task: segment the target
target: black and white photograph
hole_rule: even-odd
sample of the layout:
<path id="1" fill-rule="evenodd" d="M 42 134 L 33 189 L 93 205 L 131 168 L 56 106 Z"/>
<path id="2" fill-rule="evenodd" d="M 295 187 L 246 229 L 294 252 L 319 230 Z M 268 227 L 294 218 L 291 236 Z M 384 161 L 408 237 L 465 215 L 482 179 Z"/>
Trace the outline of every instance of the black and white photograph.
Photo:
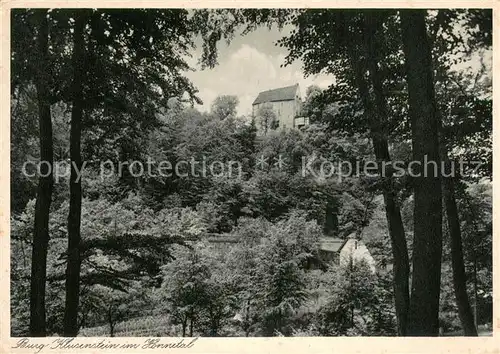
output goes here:
<path id="1" fill-rule="evenodd" d="M 178 337 L 186 344 L 204 337 L 492 337 L 496 326 L 493 314 L 493 10 L 486 8 L 139 8 L 10 8 L 10 125 L 4 137 L 10 140 L 10 216 L 10 272 L 3 273 L 10 284 L 10 328 L 10 337 L 20 338 L 12 348 L 29 349 L 29 337 Z M 73 348 L 60 339 L 59 350 Z"/>

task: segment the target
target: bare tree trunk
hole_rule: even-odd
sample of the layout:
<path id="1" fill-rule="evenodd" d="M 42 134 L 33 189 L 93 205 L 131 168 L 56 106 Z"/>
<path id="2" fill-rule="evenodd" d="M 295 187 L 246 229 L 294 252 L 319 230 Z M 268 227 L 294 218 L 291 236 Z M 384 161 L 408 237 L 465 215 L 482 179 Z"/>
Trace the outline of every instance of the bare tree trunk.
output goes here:
<path id="1" fill-rule="evenodd" d="M 245 329 L 244 327 L 245 332 L 245 336 L 248 337 L 250 333 L 250 300 L 248 299 L 246 304 L 245 311 L 245 320 L 244 318 L 245 324 Z"/>
<path id="2" fill-rule="evenodd" d="M 78 332 L 78 321 L 77 323 L 79 304 L 80 278 L 81 259 L 80 256 L 80 245 L 81 237 L 80 233 L 81 215 L 81 181 L 78 177 L 78 171 L 81 171 L 82 162 L 81 157 L 81 124 L 83 113 L 83 87 L 82 83 L 84 79 L 84 30 L 85 20 L 84 15 L 80 10 L 75 16 L 73 59 L 74 76 L 73 79 L 73 102 L 71 118 L 70 137 L 70 156 L 72 164 L 70 179 L 70 207 L 68 217 L 68 254 L 66 274 L 66 292 L 63 336 L 76 336 Z"/>
<path id="3" fill-rule="evenodd" d="M 50 96 L 48 64 L 48 47 L 49 29 L 46 9 L 37 10 L 38 26 L 37 44 L 39 53 L 39 65 L 35 73 L 35 83 L 37 95 L 39 118 L 40 160 L 44 162 L 41 166 L 36 198 L 31 270 L 30 285 L 30 323 L 29 330 L 30 336 L 46 336 L 46 312 L 45 303 L 47 260 L 49 237 L 49 215 L 53 186 L 53 153 Z"/>
<path id="4" fill-rule="evenodd" d="M 477 260 L 475 257 L 474 262 L 474 266 L 473 270 L 474 278 L 474 288 L 473 286 L 474 294 L 474 321 L 476 330 L 477 332 L 478 322 L 477 308 L 478 304 L 478 289 L 477 270 Z"/>
<path id="5" fill-rule="evenodd" d="M 110 337 L 114 337 L 114 323 L 112 313 L 112 305 L 110 305 L 108 309 L 108 320 L 110 331 Z"/>
<path id="6" fill-rule="evenodd" d="M 187 321 L 187 317 L 184 317 L 182 324 L 182 337 L 185 337 L 186 335 Z"/>
<path id="7" fill-rule="evenodd" d="M 394 278 L 393 282 L 395 301 L 396 315 L 398 323 L 398 335 L 404 336 L 406 332 L 409 301 L 409 259 L 405 232 L 399 205 L 391 183 L 393 174 L 392 170 L 382 170 L 381 166 L 380 172 L 385 181 L 383 185 L 383 194 L 394 264 Z M 375 156 L 379 164 L 391 161 L 388 144 L 387 114 L 386 101 L 378 67 L 377 50 L 374 44 L 377 31 L 382 23 L 373 12 L 368 10 L 365 14 L 365 48 L 367 56 L 367 62 L 375 98 L 374 108 L 369 100 L 368 88 L 362 88 L 366 101 L 365 106 L 371 107 L 368 111 L 371 116 L 371 131 Z M 362 83 L 362 71 L 358 72 L 358 81 Z"/>
<path id="8" fill-rule="evenodd" d="M 457 207 L 455 195 L 455 189 L 453 177 L 442 177 L 443 189 L 443 193 L 447 217 L 447 222 L 449 231 L 450 239 L 452 263 L 453 279 L 454 290 L 460 319 L 465 336 L 478 336 L 475 324 L 474 318 L 467 291 L 467 279 L 465 269 L 462 241 L 459 217 Z M 444 141 L 442 139 L 440 145 L 441 159 L 446 162 L 447 167 L 451 169 L 447 148 Z"/>
<path id="9" fill-rule="evenodd" d="M 411 118 L 413 157 L 414 162 L 420 163 L 420 168 L 413 172 L 419 176 L 414 177 L 414 233 L 412 287 L 410 302 L 408 325 L 408 334 L 418 336 L 437 336 L 439 332 L 439 306 L 442 248 L 442 197 L 439 166 L 439 141 L 438 137 L 439 123 L 435 98 L 431 54 L 426 31 L 425 16 L 425 10 L 401 10 L 401 19 L 403 46 L 405 55 L 409 100 L 409 114 Z M 435 162 L 436 166 L 427 161 Z"/>

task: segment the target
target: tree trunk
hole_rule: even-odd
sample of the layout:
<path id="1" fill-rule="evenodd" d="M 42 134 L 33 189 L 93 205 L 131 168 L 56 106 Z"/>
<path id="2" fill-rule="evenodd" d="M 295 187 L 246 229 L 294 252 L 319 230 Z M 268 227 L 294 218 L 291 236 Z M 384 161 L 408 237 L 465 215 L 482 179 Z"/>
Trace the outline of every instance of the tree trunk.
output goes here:
<path id="1" fill-rule="evenodd" d="M 478 304 L 478 288 L 477 269 L 477 260 L 475 257 L 474 261 L 473 265 L 474 265 L 473 269 L 474 285 L 473 289 L 474 293 L 474 321 L 476 330 L 477 332 L 478 322 L 478 308 L 477 310 Z"/>
<path id="2" fill-rule="evenodd" d="M 401 19 L 403 46 L 405 55 L 409 100 L 409 114 L 411 119 L 413 159 L 415 163 L 420 163 L 420 168 L 413 171 L 417 176 L 413 178 L 414 182 L 414 233 L 412 287 L 410 302 L 408 325 L 408 334 L 419 336 L 437 336 L 439 332 L 439 304 L 441 269 L 442 241 L 442 198 L 439 167 L 439 141 L 438 137 L 439 123 L 435 98 L 431 54 L 426 31 L 425 16 L 425 10 L 401 10 Z M 437 167 L 426 161 L 436 162 Z"/>
<path id="3" fill-rule="evenodd" d="M 37 95 L 39 118 L 40 160 L 45 162 L 41 166 L 36 199 L 33 242 L 30 284 L 30 323 L 29 330 L 30 336 L 46 336 L 46 314 L 45 303 L 47 260 L 49 237 L 49 215 L 53 186 L 53 158 L 52 129 L 49 86 L 48 79 L 48 39 L 49 35 L 47 14 L 47 10 L 41 9 L 37 11 L 39 23 L 37 41 L 39 53 L 39 66 L 35 73 L 35 83 Z"/>
<path id="4" fill-rule="evenodd" d="M 80 245 L 81 237 L 80 233 L 81 213 L 81 180 L 78 175 L 82 165 L 80 144 L 81 142 L 81 122 L 83 114 L 83 89 L 84 71 L 83 66 L 85 61 L 84 56 L 84 30 L 85 20 L 83 12 L 77 12 L 75 16 L 74 38 L 73 57 L 72 57 L 74 73 L 73 82 L 71 123 L 70 132 L 70 156 L 72 164 L 70 179 L 70 205 L 68 217 L 68 254 L 66 274 L 66 292 L 63 336 L 76 336 L 78 332 L 78 321 L 77 323 L 79 304 L 80 278 L 81 259 L 80 258 Z"/>
<path id="5" fill-rule="evenodd" d="M 328 196 L 327 199 L 325 214 L 325 220 L 323 228 L 323 231 L 325 235 L 331 236 L 335 235 L 338 231 L 338 209 L 334 203 L 334 202 L 330 196 Z"/>
<path id="6" fill-rule="evenodd" d="M 108 309 L 108 321 L 110 330 L 109 335 L 110 333 L 110 337 L 114 337 L 114 323 L 112 313 L 112 305 L 110 305 Z"/>
<path id="7" fill-rule="evenodd" d="M 219 312 L 216 310 L 209 310 L 210 326 L 210 334 L 212 337 L 216 337 L 218 332 L 219 326 L 219 320 L 217 320 L 221 317 Z"/>
<path id="8" fill-rule="evenodd" d="M 442 178 L 443 188 L 443 193 L 447 217 L 447 221 L 450 238 L 452 264 L 453 282 L 455 295 L 458 308 L 459 316 L 465 336 L 478 336 L 475 324 L 474 318 L 467 291 L 466 276 L 462 243 L 460 224 L 456 201 L 453 176 Z M 448 174 L 448 168 L 451 168 L 446 145 L 442 139 L 440 145 L 441 159 L 446 162 L 447 170 L 444 171 Z"/>
<path id="9" fill-rule="evenodd" d="M 409 303 L 409 259 L 405 232 L 399 205 L 391 183 L 393 170 L 382 170 L 382 163 L 391 161 L 388 144 L 387 112 L 385 95 L 378 67 L 377 50 L 374 44 L 377 30 L 381 23 L 376 23 L 377 19 L 373 11 L 365 11 L 365 48 L 367 56 L 367 64 L 374 92 L 375 104 L 373 108 L 370 101 L 368 88 L 363 84 L 362 71 L 358 70 L 358 80 L 361 86 L 367 111 L 371 117 L 370 122 L 375 157 L 379 165 L 381 176 L 385 180 L 383 184 L 383 195 L 393 257 L 394 269 L 393 286 L 394 290 L 396 314 L 398 325 L 398 335 L 402 336 L 406 335 L 407 320 Z"/>
<path id="10" fill-rule="evenodd" d="M 245 325 L 244 331 L 245 329 L 245 336 L 248 337 L 250 333 L 250 300 L 247 300 L 247 303 L 245 309 L 245 317 L 244 321 Z"/>
<path id="11" fill-rule="evenodd" d="M 187 317 L 184 317 L 182 324 L 182 337 L 185 337 L 186 335 L 187 321 Z"/>
<path id="12" fill-rule="evenodd" d="M 408 252 L 404 228 L 401 216 L 400 208 L 392 191 L 384 191 L 384 200 L 386 213 L 386 217 L 388 224 L 394 262 L 394 279 L 393 283 L 396 313 L 398 325 L 398 335 L 405 336 L 407 332 L 407 325 L 409 305 L 409 272 L 410 274 Z"/>

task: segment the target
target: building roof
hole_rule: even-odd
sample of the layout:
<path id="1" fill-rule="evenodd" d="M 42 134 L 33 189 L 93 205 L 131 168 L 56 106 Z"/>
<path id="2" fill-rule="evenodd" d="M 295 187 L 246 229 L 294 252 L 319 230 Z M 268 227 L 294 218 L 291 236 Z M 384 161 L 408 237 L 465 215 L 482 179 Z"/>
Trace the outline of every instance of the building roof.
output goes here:
<path id="1" fill-rule="evenodd" d="M 254 101 L 252 105 L 268 102 L 283 101 L 294 100 L 298 85 L 299 84 L 295 84 L 295 85 L 274 89 L 261 92 Z"/>
<path id="2" fill-rule="evenodd" d="M 320 248 L 322 251 L 333 252 L 340 252 L 340 251 L 343 247 L 347 241 L 347 239 L 342 239 L 327 237 L 322 237 L 320 240 Z"/>

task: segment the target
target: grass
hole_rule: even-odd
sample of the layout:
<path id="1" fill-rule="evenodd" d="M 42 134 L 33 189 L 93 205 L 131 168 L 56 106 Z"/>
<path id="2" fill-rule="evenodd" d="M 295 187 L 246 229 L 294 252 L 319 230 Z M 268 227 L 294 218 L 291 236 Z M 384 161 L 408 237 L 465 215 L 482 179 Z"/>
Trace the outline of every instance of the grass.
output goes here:
<path id="1" fill-rule="evenodd" d="M 114 334 L 117 337 L 143 337 L 166 336 L 175 336 L 175 329 L 170 322 L 169 318 L 166 316 L 148 316 L 144 317 L 136 318 L 121 322 L 120 322 L 115 325 Z M 88 328 L 84 328 L 80 330 L 79 336 L 87 337 L 108 336 L 110 335 L 109 325 L 104 325 L 102 326 Z"/>

